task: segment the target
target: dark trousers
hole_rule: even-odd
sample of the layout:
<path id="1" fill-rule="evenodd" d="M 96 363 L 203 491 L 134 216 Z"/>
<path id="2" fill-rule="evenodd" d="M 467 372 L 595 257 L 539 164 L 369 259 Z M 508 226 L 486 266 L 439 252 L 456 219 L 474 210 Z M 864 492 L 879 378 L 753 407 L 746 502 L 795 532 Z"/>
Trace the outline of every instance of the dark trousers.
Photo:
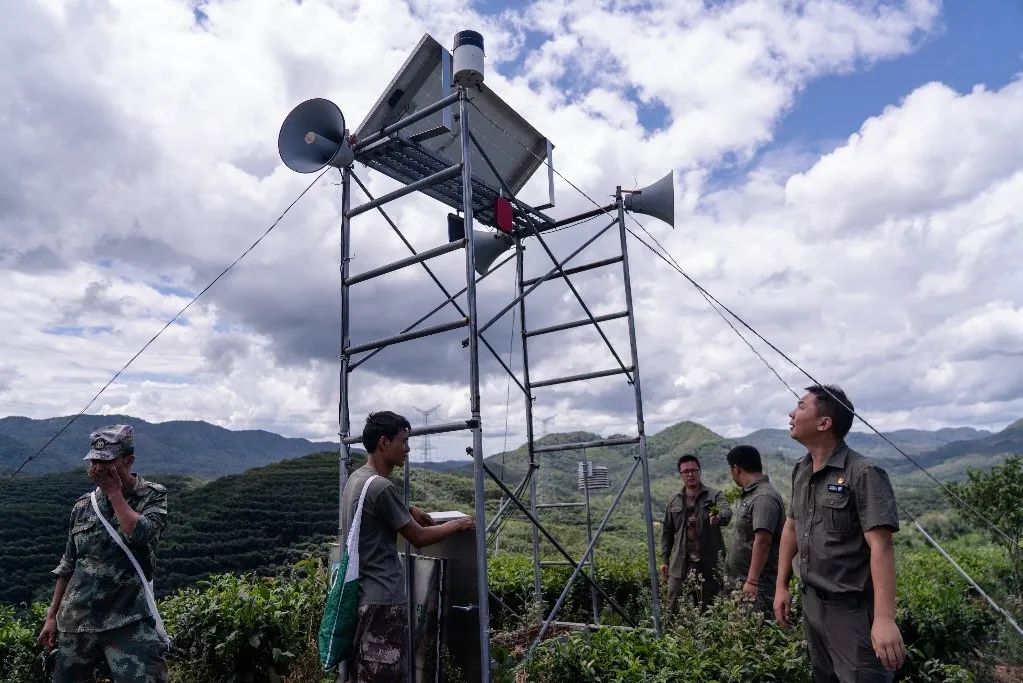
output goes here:
<path id="1" fill-rule="evenodd" d="M 720 594 L 722 586 L 717 573 L 717 567 L 702 561 L 687 561 L 683 566 L 683 578 L 669 576 L 666 612 L 670 615 L 675 612 L 680 597 L 685 587 L 686 578 L 691 571 L 696 573 L 697 586 L 691 588 L 689 597 L 695 605 L 705 607 L 709 606 L 715 597 Z"/>
<path id="2" fill-rule="evenodd" d="M 890 683 L 893 679 L 893 673 L 886 671 L 874 652 L 870 635 L 873 616 L 872 598 L 867 594 L 827 594 L 810 587 L 804 587 L 804 626 L 807 639 L 810 661 L 816 683 Z"/>

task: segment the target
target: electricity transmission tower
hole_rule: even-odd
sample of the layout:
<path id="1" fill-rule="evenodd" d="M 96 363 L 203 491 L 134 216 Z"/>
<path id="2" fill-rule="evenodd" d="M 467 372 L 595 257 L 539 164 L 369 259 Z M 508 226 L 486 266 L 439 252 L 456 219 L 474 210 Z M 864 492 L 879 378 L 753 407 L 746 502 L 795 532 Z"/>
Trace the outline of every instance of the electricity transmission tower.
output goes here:
<path id="1" fill-rule="evenodd" d="M 537 421 L 541 422 L 542 428 L 542 437 L 547 435 L 549 430 L 548 425 L 554 421 L 558 416 L 554 415 L 544 418 L 538 418 Z"/>
<path id="2" fill-rule="evenodd" d="M 421 437 L 420 449 L 422 457 L 424 463 L 428 463 L 430 459 L 430 454 L 434 447 L 430 440 L 430 435 L 428 432 Z M 440 407 L 440 405 L 436 405 L 426 410 L 418 407 L 413 408 L 422 416 L 422 426 L 425 430 L 430 424 L 430 418 Z"/>

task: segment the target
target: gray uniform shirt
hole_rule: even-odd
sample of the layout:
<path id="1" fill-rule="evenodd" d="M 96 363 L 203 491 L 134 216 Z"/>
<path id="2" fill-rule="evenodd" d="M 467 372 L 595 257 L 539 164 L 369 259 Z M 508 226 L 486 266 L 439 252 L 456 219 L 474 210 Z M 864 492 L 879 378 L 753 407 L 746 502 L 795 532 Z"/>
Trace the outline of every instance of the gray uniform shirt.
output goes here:
<path id="1" fill-rule="evenodd" d="M 397 530 L 412 521 L 408 508 L 403 504 L 400 492 L 386 477 L 380 476 L 371 483 L 364 503 L 359 542 L 360 564 L 360 605 L 393 605 L 405 603 L 405 589 L 404 572 L 397 553 Z M 378 473 L 366 464 L 357 470 L 349 477 L 342 497 L 343 525 L 346 534 L 351 525 L 361 492 L 368 479 Z"/>
<path id="2" fill-rule="evenodd" d="M 753 545 L 756 531 L 765 530 L 773 535 L 767 559 L 759 577 L 760 591 L 773 593 L 778 567 L 780 540 L 784 519 L 784 505 L 781 497 L 766 475 L 763 478 L 743 488 L 734 518 L 734 525 L 727 556 L 727 565 L 729 574 L 736 579 L 745 580 L 752 560 Z"/>
<path id="3" fill-rule="evenodd" d="M 898 515 L 893 490 L 886 471 L 861 454 L 849 448 L 844 441 L 839 443 L 823 467 L 815 473 L 809 453 L 793 468 L 791 509 L 788 516 L 794 519 L 797 542 L 800 578 L 806 585 L 831 593 L 871 592 L 872 588 L 870 568 L 870 551 L 863 533 L 877 527 L 888 527 L 895 531 L 899 529 Z"/>

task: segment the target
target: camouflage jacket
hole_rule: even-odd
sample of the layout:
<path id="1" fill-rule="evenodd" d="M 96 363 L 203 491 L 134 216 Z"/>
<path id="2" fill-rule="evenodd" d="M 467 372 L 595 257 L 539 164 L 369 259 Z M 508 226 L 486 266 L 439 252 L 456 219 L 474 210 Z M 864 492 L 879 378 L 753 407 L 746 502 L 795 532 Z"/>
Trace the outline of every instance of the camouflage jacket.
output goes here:
<path id="1" fill-rule="evenodd" d="M 72 507 L 67 544 L 63 557 L 53 573 L 60 577 L 70 577 L 56 617 L 58 630 L 62 632 L 97 632 L 116 628 L 149 616 L 149 611 L 138 575 L 128 558 L 110 536 L 93 510 L 89 494 L 83 494 Z M 98 505 L 103 515 L 132 551 L 148 579 L 152 580 L 155 564 L 156 545 L 166 525 L 167 493 L 164 487 L 135 475 L 136 484 L 133 490 L 124 494 L 129 505 L 142 516 L 129 536 L 122 531 L 108 497 L 97 487 L 96 492 Z"/>

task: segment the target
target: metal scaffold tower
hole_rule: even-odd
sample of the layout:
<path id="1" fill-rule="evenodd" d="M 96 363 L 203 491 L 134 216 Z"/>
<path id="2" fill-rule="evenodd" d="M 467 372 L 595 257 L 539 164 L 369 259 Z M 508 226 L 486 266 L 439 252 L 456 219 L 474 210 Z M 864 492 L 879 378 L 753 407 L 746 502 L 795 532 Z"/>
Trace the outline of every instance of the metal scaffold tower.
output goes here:
<path id="1" fill-rule="evenodd" d="M 554 622 L 579 576 L 591 586 L 595 620 L 598 597 L 628 623 L 633 621 L 600 585 L 593 571 L 593 554 L 604 529 L 638 471 L 642 493 L 653 627 L 659 635 L 661 627 L 648 460 L 626 228 L 626 209 L 673 221 L 673 186 L 671 174 L 640 192 L 616 191 L 613 204 L 558 220 L 543 212 L 554 205 L 552 145 L 483 83 L 483 38 L 467 30 L 456 35 L 452 53 L 428 35 L 422 39 L 354 135 L 349 135 L 339 108 L 324 99 L 309 100 L 295 108 L 282 126 L 279 142 L 282 159 L 294 170 L 309 173 L 330 165 L 341 170 L 341 351 L 339 423 L 342 447 L 339 486 L 343 492 L 357 435 L 352 433 L 350 382 L 355 371 L 384 348 L 426 339 L 445 332 L 465 329 L 467 409 L 464 419 L 414 428 L 412 436 L 468 431 L 473 468 L 477 601 L 467 608 L 478 614 L 480 681 L 491 681 L 489 590 L 487 576 L 487 536 L 515 511 L 531 522 L 535 597 L 541 600 L 540 539 L 544 539 L 573 571 L 563 591 L 545 616 L 534 649 Z M 539 456 L 626 444 L 635 445 L 634 461 L 596 528 L 591 530 L 585 552 L 575 558 L 539 519 L 536 475 Z M 537 443 L 533 407 L 537 394 L 550 387 L 620 376 L 631 389 L 635 410 L 634 434 L 577 443 Z M 393 336 L 352 343 L 351 288 L 415 264 L 425 269 L 445 299 L 428 313 Z M 480 364 L 481 347 L 493 357 L 522 393 L 525 407 L 528 468 L 520 482 L 506 483 L 484 459 Z M 593 328 L 608 350 L 609 368 L 569 376 L 535 378 L 529 361 L 530 343 L 536 338 L 585 327 Z M 447 243 L 417 252 L 383 206 L 419 191 L 458 211 L 461 218 L 449 215 Z M 408 257 L 355 274 L 351 273 L 352 219 L 375 209 L 411 252 Z M 542 284 L 563 281 L 585 316 L 545 327 L 528 328 L 527 300 Z M 625 308 L 610 314 L 595 315 L 572 280 L 578 273 L 612 267 L 619 270 Z M 509 249 L 514 249 L 517 288 L 515 297 L 487 320 L 480 320 L 476 285 L 513 259 L 493 263 Z M 484 336 L 505 314 L 517 309 L 520 321 L 521 379 Z M 567 255 L 557 256 L 544 233 L 603 215 L 608 223 Z M 465 288 L 452 294 L 428 263 L 432 258 L 464 250 Z M 536 170 L 547 164 L 550 201 L 541 207 L 530 206 L 516 196 Z M 402 183 L 401 188 L 373 198 L 352 167 L 355 160 Z M 614 256 L 576 265 L 575 260 L 602 236 L 616 234 Z M 537 245 L 545 266 L 542 276 L 525 278 L 526 242 Z M 498 510 L 488 520 L 483 489 L 490 478 L 504 495 Z M 628 350 L 619 352 L 604 329 L 616 320 L 628 327 Z M 587 513 L 592 471 L 588 464 L 580 471 Z M 457 315 L 448 322 L 423 325 L 430 317 L 450 307 Z M 367 199 L 353 208 L 353 182 Z"/>

